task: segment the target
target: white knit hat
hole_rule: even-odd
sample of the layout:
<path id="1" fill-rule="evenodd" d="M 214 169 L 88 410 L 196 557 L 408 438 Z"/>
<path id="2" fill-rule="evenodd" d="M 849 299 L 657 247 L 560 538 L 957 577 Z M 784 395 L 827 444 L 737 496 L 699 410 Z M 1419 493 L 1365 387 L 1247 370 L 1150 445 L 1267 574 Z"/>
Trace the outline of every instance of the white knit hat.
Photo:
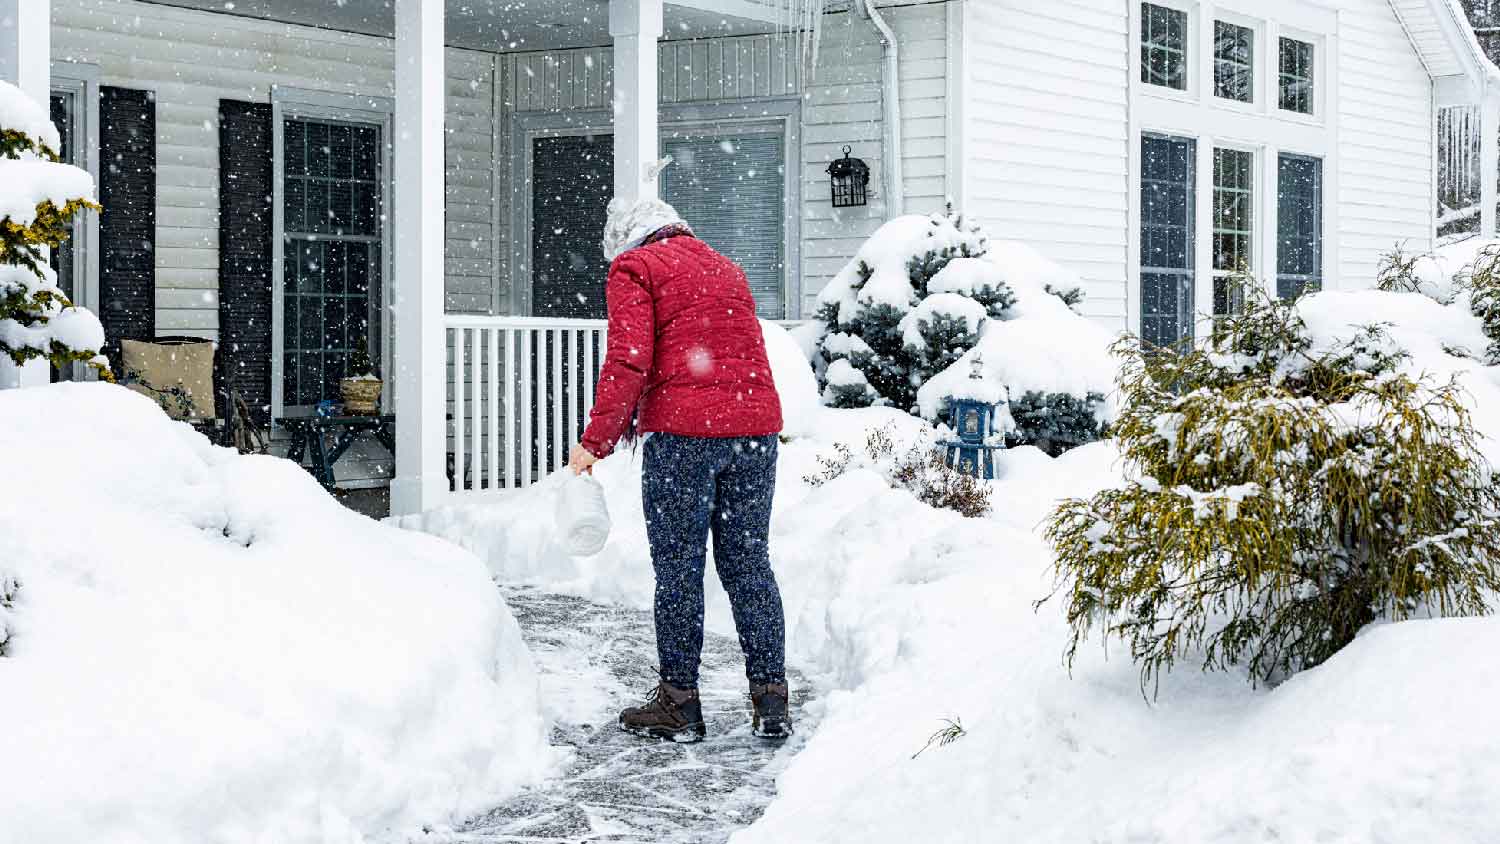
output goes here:
<path id="1" fill-rule="evenodd" d="M 601 246 L 606 260 L 611 262 L 621 254 L 642 244 L 646 238 L 663 228 L 675 225 L 692 230 L 686 222 L 670 204 L 655 198 L 644 198 L 633 202 L 615 197 L 609 202 Z M 657 161 L 648 171 L 647 178 L 653 181 L 672 160 L 670 156 Z"/>

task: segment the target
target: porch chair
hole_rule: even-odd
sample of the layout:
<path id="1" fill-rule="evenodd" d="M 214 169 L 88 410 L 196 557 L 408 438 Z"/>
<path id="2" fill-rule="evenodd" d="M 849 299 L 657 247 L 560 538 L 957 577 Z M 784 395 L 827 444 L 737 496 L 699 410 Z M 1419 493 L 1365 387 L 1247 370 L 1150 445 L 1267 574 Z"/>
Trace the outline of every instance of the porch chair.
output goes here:
<path id="1" fill-rule="evenodd" d="M 167 336 L 144 340 L 123 339 L 119 343 L 118 382 L 156 401 L 171 418 L 187 422 L 217 445 L 235 448 L 243 453 L 266 453 L 269 443 L 252 418 L 244 399 L 225 382 L 226 365 L 217 343 L 199 337 Z"/>

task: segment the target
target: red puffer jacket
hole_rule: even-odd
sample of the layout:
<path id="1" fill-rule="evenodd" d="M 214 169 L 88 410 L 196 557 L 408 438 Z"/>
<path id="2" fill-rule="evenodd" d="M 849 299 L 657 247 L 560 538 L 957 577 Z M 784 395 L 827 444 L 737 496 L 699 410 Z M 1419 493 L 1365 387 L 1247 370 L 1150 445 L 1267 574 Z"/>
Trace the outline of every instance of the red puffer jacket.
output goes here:
<path id="1" fill-rule="evenodd" d="M 742 269 L 694 236 L 683 234 L 648 243 L 618 256 L 610 268 L 606 290 L 609 322 L 608 345 L 593 408 L 581 445 L 597 457 L 611 454 L 638 410 L 640 431 L 707 437 L 762 436 L 781 432 L 782 415 L 752 295 Z"/>

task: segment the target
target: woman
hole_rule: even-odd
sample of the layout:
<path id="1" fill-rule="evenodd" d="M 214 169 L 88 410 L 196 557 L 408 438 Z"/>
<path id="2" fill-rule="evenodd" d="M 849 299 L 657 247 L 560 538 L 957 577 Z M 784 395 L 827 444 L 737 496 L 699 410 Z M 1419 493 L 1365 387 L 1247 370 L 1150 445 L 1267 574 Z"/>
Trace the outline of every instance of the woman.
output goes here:
<path id="1" fill-rule="evenodd" d="M 611 264 L 606 289 L 609 323 L 608 345 L 590 421 L 579 445 L 573 447 L 569 467 L 580 474 L 611 452 L 634 425 L 644 435 L 643 504 L 655 577 L 655 620 L 661 683 L 644 705 L 621 712 L 620 727 L 640 735 L 694 742 L 706 735 L 697 685 L 704 624 L 703 582 L 707 538 L 712 531 L 715 567 L 731 602 L 749 682 L 755 734 L 768 738 L 785 738 L 791 731 L 784 663 L 784 620 L 781 600 L 768 555 L 768 535 L 782 417 L 754 301 L 742 269 L 698 239 L 671 206 L 654 199 L 630 203 L 611 201 L 602 247 Z"/>

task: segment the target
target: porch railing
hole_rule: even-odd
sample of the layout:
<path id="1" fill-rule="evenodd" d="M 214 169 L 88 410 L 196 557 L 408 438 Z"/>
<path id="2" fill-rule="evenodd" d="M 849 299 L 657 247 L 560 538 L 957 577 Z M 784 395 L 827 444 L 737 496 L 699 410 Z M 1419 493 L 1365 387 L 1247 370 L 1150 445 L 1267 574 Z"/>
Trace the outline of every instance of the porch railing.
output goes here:
<path id="1" fill-rule="evenodd" d="M 568 448 L 580 438 L 593 402 L 594 390 L 605 347 L 606 325 L 605 321 L 450 315 L 445 318 L 448 355 L 449 450 L 454 488 L 459 491 L 527 486 L 566 465 Z"/>

